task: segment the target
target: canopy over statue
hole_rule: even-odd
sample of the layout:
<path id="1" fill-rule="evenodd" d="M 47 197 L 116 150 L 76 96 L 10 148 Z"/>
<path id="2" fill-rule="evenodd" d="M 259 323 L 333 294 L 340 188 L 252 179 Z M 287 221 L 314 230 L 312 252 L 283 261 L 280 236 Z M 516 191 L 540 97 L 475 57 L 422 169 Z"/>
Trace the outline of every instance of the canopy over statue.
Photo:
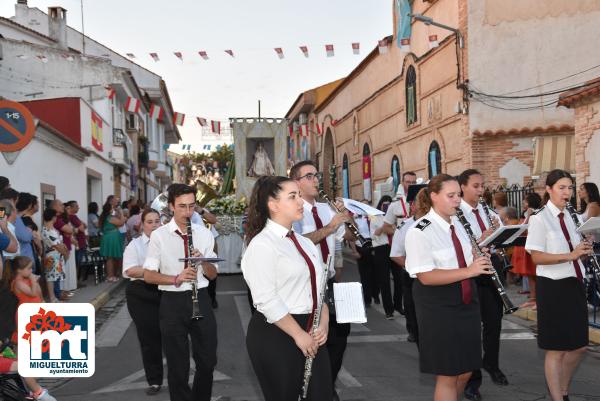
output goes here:
<path id="1" fill-rule="evenodd" d="M 275 175 L 275 170 L 268 154 L 264 148 L 262 141 L 258 141 L 256 146 L 256 150 L 254 154 L 252 162 L 247 175 L 251 177 L 258 177 L 264 175 Z"/>

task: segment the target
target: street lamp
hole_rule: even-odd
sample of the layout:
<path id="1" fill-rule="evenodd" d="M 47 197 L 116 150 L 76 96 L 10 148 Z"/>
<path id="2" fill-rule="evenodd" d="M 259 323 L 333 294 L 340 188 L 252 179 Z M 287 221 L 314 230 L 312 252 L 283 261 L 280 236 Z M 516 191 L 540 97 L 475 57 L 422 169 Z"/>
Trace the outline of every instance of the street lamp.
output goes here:
<path id="1" fill-rule="evenodd" d="M 418 21 L 422 22 L 426 25 L 431 25 L 454 32 L 457 36 L 460 48 L 464 48 L 464 40 L 462 35 L 459 29 L 454 28 L 434 21 L 431 17 L 425 16 L 421 14 L 412 14 L 408 14 L 408 15 Z"/>

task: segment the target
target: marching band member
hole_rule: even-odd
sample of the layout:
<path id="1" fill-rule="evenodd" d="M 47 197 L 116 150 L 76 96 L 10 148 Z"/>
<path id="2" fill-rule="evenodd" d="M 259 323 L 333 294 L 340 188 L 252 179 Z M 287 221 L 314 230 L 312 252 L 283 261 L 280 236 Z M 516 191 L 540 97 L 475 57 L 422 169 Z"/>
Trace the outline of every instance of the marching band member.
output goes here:
<path id="1" fill-rule="evenodd" d="M 295 223 L 295 229 L 304 236 L 310 239 L 317 247 L 321 261 L 325 262 L 329 255 L 334 255 L 335 241 L 343 239 L 346 231 L 344 223 L 351 218 L 345 213 L 335 213 L 327 203 L 316 202 L 320 174 L 317 171 L 315 164 L 311 161 L 302 161 L 293 166 L 290 170 L 290 177 L 295 180 L 299 188 L 303 201 L 304 214 L 301 220 Z M 329 320 L 329 332 L 327 345 L 331 366 L 332 387 L 334 385 L 342 365 L 343 356 L 347 345 L 347 338 L 350 332 L 350 324 L 338 324 L 332 314 Z M 332 290 L 336 272 L 330 271 L 328 279 L 328 287 Z M 334 400 L 339 399 L 335 389 L 333 393 Z M 344 205 L 338 205 L 341 210 Z"/>
<path id="2" fill-rule="evenodd" d="M 187 266 L 178 260 L 188 256 L 187 222 L 191 217 L 195 207 L 195 189 L 185 184 L 172 184 L 168 189 L 168 205 L 174 216 L 168 224 L 161 226 L 152 233 L 144 266 L 144 280 L 148 283 L 157 284 L 162 292 L 159 312 L 162 340 L 167 361 L 169 394 L 172 400 L 190 401 L 192 400 L 209 401 L 211 397 L 217 345 L 216 323 L 207 290 L 208 280 L 216 278 L 218 268 L 213 264 L 204 262 L 198 268 L 199 272 L 192 266 Z M 214 249 L 214 239 L 209 230 L 202 226 L 191 224 L 193 249 L 191 256 L 215 257 Z M 197 320 L 191 320 L 193 309 L 191 289 L 194 279 L 196 282 L 200 313 L 203 317 Z M 190 349 L 188 335 L 191 339 L 192 353 L 195 363 L 195 372 L 192 390 L 189 385 Z"/>
<path id="3" fill-rule="evenodd" d="M 161 336 L 159 321 L 160 292 L 156 284 L 148 284 L 143 280 L 144 274 L 143 266 L 146 256 L 151 233 L 160 226 L 160 216 L 158 212 L 152 209 L 148 209 L 143 212 L 141 217 L 142 225 L 142 235 L 132 240 L 125 249 L 123 257 L 123 277 L 130 279 L 126 291 L 127 307 L 136 327 L 138 339 L 140 343 L 145 374 L 149 387 L 145 392 L 149 395 L 154 395 L 160 391 L 163 381 L 163 370 Z"/>
<path id="4" fill-rule="evenodd" d="M 388 235 L 384 231 L 384 215 L 370 216 L 370 222 L 369 227 L 372 240 L 373 250 L 373 263 L 372 267 L 375 271 L 375 275 L 376 285 L 380 292 L 384 311 L 386 315 L 386 319 L 391 320 L 394 318 L 394 304 L 392 297 L 390 282 L 391 262 L 389 257 L 390 253 L 390 248 Z M 377 209 L 385 212 L 386 208 L 391 202 L 391 197 L 387 195 L 382 196 L 377 205 Z"/>
<path id="5" fill-rule="evenodd" d="M 573 194 L 573 179 L 568 172 L 561 170 L 553 170 L 548 175 L 546 181 L 546 205 L 530 216 L 525 248 L 531 255 L 533 262 L 537 267 L 537 289 L 538 347 L 546 351 L 545 360 L 545 375 L 552 401 L 569 401 L 569 388 L 574 372 L 585 352 L 588 341 L 588 320 L 585 287 L 583 280 L 585 272 L 581 257 L 592 253 L 592 248 L 586 241 L 581 242 L 571 215 L 565 210 L 565 206 Z"/>
<path id="6" fill-rule="evenodd" d="M 427 193 L 426 201 L 431 205 L 430 211 L 409 230 L 406 237 L 406 268 L 411 277 L 418 279 L 412 285 L 419 330 L 420 368 L 422 372 L 437 374 L 434 401 L 456 401 L 462 392 L 472 371 L 481 367 L 481 322 L 477 288 L 473 278 L 483 274 L 491 274 L 491 261 L 485 256 L 474 258 L 470 241 L 457 219 L 453 217 L 460 204 L 460 187 L 455 178 L 442 173 L 431 179 L 426 189 Z"/>
<path id="7" fill-rule="evenodd" d="M 478 289 L 479 302 L 481 310 L 483 357 L 482 366 L 489 374 L 493 382 L 498 385 L 508 385 L 508 380 L 499 367 L 500 336 L 501 332 L 503 312 L 503 304 L 496 288 L 489 277 L 479 277 L 476 281 Z M 485 211 L 479 201 L 484 191 L 484 181 L 482 176 L 477 170 L 469 169 L 464 171 L 459 175 L 458 180 L 462 193 L 462 199 L 460 207 L 469 223 L 476 239 L 480 241 L 491 234 L 495 230 L 490 225 Z M 465 397 L 470 400 L 478 401 L 482 398 L 479 389 L 482 383 L 482 377 L 481 370 L 474 371 L 465 389 Z M 492 263 L 502 277 L 502 262 L 496 255 L 492 255 Z M 487 210 L 496 227 L 503 225 L 499 217 L 493 210 Z"/>
<path id="8" fill-rule="evenodd" d="M 266 401 L 297 401 L 302 387 L 305 359 L 308 355 L 314 358 L 307 400 L 331 401 L 332 386 L 328 352 L 322 347 L 327 341 L 329 321 L 328 305 L 323 305 L 320 322 L 314 336 L 310 334 L 319 296 L 322 292 L 323 274 L 322 261 L 316 246 L 307 238 L 292 231 L 292 222 L 302 219 L 303 203 L 298 186 L 294 180 L 286 177 L 262 176 L 257 180 L 251 195 L 246 235 L 247 246 L 241 265 L 244 277 L 251 291 L 256 311 L 252 316 L 247 331 L 246 344 L 251 361 Z"/>
<path id="9" fill-rule="evenodd" d="M 406 258 L 406 247 L 405 241 L 408 230 L 414 226 L 419 219 L 429 212 L 429 203 L 426 199 L 427 195 L 424 188 L 420 190 L 415 199 L 410 205 L 410 212 L 412 216 L 404 220 L 400 226 L 395 231 L 392 241 L 390 256 L 391 260 L 399 267 L 392 267 L 405 270 Z M 414 279 L 407 275 L 402 280 L 403 289 L 402 291 L 406 322 L 406 327 L 408 334 L 407 341 L 416 343 L 418 346 L 418 327 L 412 291 L 412 287 Z"/>

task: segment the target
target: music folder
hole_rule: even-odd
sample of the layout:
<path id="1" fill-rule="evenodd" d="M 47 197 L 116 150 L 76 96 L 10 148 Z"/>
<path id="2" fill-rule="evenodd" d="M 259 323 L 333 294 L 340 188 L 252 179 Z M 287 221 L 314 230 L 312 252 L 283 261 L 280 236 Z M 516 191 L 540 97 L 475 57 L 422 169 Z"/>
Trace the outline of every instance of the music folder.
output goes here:
<path id="1" fill-rule="evenodd" d="M 503 248 L 513 246 L 515 241 L 522 234 L 527 230 L 528 224 L 523 224 L 521 225 L 513 225 L 501 226 L 488 237 L 478 245 L 482 247 L 490 247 Z"/>
<path id="2" fill-rule="evenodd" d="M 342 283 L 333 283 L 335 308 L 336 310 L 336 319 L 337 323 L 366 323 L 367 321 L 362 288 L 362 284 L 358 282 L 346 282 Z"/>
<path id="3" fill-rule="evenodd" d="M 576 231 L 580 233 L 589 233 L 593 232 L 600 231 L 600 217 L 591 217 L 579 227 Z"/>

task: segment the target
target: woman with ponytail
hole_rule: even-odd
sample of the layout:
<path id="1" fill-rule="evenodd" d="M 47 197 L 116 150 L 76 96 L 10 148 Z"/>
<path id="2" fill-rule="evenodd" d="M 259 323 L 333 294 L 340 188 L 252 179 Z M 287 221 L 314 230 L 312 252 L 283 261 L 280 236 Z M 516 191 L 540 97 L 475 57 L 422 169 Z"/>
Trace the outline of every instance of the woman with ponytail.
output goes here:
<path id="1" fill-rule="evenodd" d="M 254 304 L 257 310 L 253 315 L 248 326 L 246 341 L 248 352 L 266 401 L 297 401 L 302 387 L 305 359 L 309 356 L 314 357 L 307 400 L 330 400 L 333 393 L 328 350 L 324 346 L 327 340 L 329 315 L 327 305 L 323 305 L 320 323 L 313 335 L 312 330 L 313 318 L 323 282 L 323 270 L 318 251 L 313 242 L 292 230 L 292 223 L 303 218 L 303 203 L 297 183 L 288 177 L 263 176 L 256 182 L 250 199 L 246 239 L 247 248 L 242 259 L 241 268 L 252 295 Z"/>
<path id="2" fill-rule="evenodd" d="M 431 179 L 423 195 L 419 199 L 422 206 L 430 206 L 430 211 L 408 230 L 406 237 L 406 269 L 412 278 L 416 278 L 413 284 L 413 293 L 419 333 L 420 368 L 422 372 L 436 374 L 435 401 L 456 401 L 463 391 L 472 371 L 481 368 L 481 321 L 477 287 L 473 279 L 479 275 L 492 274 L 490 260 L 487 256 L 474 257 L 469 238 L 454 215 L 461 202 L 461 190 L 456 178 L 442 173 Z"/>

